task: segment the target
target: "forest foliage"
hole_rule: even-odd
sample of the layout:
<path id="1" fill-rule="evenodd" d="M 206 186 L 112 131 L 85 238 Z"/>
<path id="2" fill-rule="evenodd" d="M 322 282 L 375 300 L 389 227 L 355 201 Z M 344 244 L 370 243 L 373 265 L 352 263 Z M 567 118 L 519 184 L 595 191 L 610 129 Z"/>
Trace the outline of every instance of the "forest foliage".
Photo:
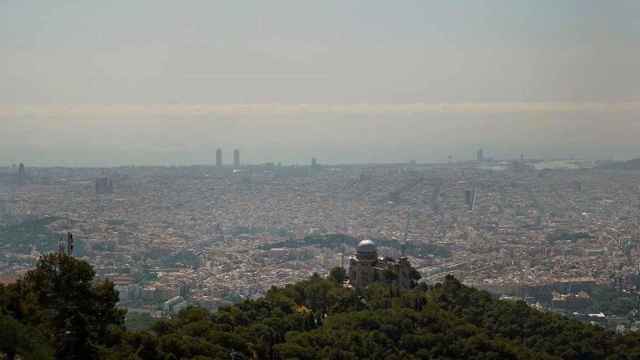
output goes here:
<path id="1" fill-rule="evenodd" d="M 498 300 L 488 293 L 467 287 L 451 276 L 435 286 L 420 285 L 410 291 L 376 283 L 365 290 L 357 291 L 343 286 L 344 272 L 335 268 L 326 278 L 315 275 L 306 280 L 280 288 L 273 288 L 262 298 L 243 302 L 211 312 L 199 307 L 189 307 L 172 318 L 155 322 L 148 330 L 136 331 L 125 329 L 124 312 L 116 307 L 117 295 L 109 281 L 95 281 L 93 270 L 87 263 L 67 256 L 55 254 L 43 257 L 36 268 L 15 284 L 0 287 L 0 350 L 9 358 L 17 356 L 26 359 L 205 359 L 640 359 L 640 335 L 635 333 L 620 336 L 601 328 L 549 313 L 540 312 L 520 302 Z"/>

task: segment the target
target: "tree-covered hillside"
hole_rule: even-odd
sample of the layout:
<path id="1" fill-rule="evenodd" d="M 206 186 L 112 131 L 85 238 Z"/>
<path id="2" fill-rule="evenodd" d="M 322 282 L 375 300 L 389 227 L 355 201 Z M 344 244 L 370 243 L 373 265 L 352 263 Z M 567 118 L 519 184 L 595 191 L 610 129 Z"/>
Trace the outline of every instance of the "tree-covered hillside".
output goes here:
<path id="1" fill-rule="evenodd" d="M 539 312 L 520 302 L 498 301 L 487 293 L 466 287 L 451 277 L 435 287 L 423 287 L 401 292 L 381 285 L 372 287 L 361 293 L 344 288 L 334 281 L 315 276 L 308 280 L 280 289 L 273 289 L 261 300 L 244 302 L 212 313 L 196 308 L 186 309 L 174 319 L 158 322 L 148 333 L 122 333 L 115 337 L 111 358 L 120 359 L 136 353 L 151 359 L 174 358 L 323 359 L 640 359 L 640 337 L 636 335 L 618 336 L 599 328 L 555 315 Z"/>
<path id="2" fill-rule="evenodd" d="M 117 308 L 118 295 L 110 281 L 96 281 L 94 270 L 88 263 L 63 254 L 54 253 L 42 257 L 34 269 L 16 283 L 5 286 L 0 285 L 0 353 L 4 353 L 9 360 L 17 356 L 23 359 L 93 359 L 98 358 L 110 335 L 118 328 L 123 329 L 125 311 Z"/>
<path id="3" fill-rule="evenodd" d="M 43 258 L 37 268 L 18 284 L 0 289 L 1 309 L 0 351 L 27 359 L 80 357 L 90 359 L 305 359 L 640 359 L 640 334 L 619 336 L 600 328 L 548 313 L 541 313 L 521 302 L 499 301 L 487 293 L 464 286 L 452 277 L 433 287 L 422 286 L 404 291 L 383 285 L 375 285 L 362 292 L 344 288 L 339 281 L 341 271 L 335 271 L 326 279 L 316 275 L 305 281 L 271 290 L 262 299 L 243 302 L 212 313 L 192 306 L 173 318 L 157 322 L 147 331 L 126 331 L 122 324 L 122 313 L 114 309 L 112 284 L 89 281 L 91 273 L 84 262 L 66 258 L 67 267 L 56 267 L 56 258 Z M 58 302 L 48 295 L 69 290 Z M 15 331 L 6 331 L 4 326 L 11 326 Z"/>

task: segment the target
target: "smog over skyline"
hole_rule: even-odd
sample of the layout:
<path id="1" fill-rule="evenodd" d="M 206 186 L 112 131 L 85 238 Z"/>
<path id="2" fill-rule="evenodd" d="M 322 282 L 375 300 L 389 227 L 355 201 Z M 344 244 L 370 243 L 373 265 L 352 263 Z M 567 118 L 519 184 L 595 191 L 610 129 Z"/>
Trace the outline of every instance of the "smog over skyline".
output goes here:
<path id="1" fill-rule="evenodd" d="M 313 156 L 323 163 L 439 162 L 471 159 L 478 147 L 494 158 L 517 158 L 522 153 L 531 158 L 629 159 L 640 156 L 636 143 L 640 132 L 640 19 L 640 3 L 633 1 L 479 1 L 457 2 L 407 1 L 400 2 L 366 1 L 304 3 L 296 1 L 259 2 L 194 1 L 184 5 L 168 1 L 57 2 L 13 1 L 0 1 L 0 165 L 24 162 L 34 166 L 86 166 L 214 164 L 216 148 L 223 147 L 227 164 L 235 147 L 241 150 L 244 163 L 308 163 Z"/>

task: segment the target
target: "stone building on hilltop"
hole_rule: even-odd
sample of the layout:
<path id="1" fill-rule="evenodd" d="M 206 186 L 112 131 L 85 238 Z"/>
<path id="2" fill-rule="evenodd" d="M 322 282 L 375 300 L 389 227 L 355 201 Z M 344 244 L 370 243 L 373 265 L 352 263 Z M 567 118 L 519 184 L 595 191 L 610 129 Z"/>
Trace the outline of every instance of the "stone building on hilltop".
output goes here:
<path id="1" fill-rule="evenodd" d="M 406 257 L 401 257 L 397 260 L 392 258 L 387 257 L 383 258 L 378 256 L 376 245 L 372 240 L 363 240 L 358 244 L 355 256 L 351 256 L 349 260 L 348 278 L 348 282 L 352 287 L 360 289 L 364 288 L 373 283 L 378 282 L 392 284 L 401 288 L 411 288 L 415 286 L 420 277 L 419 272 L 413 268 Z"/>

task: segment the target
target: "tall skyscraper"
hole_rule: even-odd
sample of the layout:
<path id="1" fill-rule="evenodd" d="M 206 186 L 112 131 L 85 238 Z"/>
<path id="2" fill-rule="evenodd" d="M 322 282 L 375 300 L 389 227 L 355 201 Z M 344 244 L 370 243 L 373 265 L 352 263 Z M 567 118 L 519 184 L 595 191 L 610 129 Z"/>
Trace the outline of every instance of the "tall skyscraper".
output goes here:
<path id="1" fill-rule="evenodd" d="M 218 148 L 216 152 L 216 166 L 218 167 L 222 167 L 223 165 L 223 156 L 222 149 L 220 148 Z"/>
<path id="2" fill-rule="evenodd" d="M 113 192 L 113 184 L 111 179 L 106 177 L 101 177 L 103 178 L 97 178 L 95 184 L 96 194 L 100 195 L 107 194 L 112 194 Z"/>
<path id="3" fill-rule="evenodd" d="M 311 166 L 313 167 L 317 167 L 317 160 L 314 156 L 314 158 L 312 158 L 311 162 Z"/>
<path id="4" fill-rule="evenodd" d="M 479 149 L 476 154 L 477 161 L 483 161 L 484 159 L 483 149 Z"/>
<path id="5" fill-rule="evenodd" d="M 234 166 L 235 168 L 239 168 L 240 166 L 240 153 L 238 149 L 235 149 L 233 155 Z"/>
<path id="6" fill-rule="evenodd" d="M 470 209 L 472 208 L 473 202 L 473 192 L 470 190 L 465 190 L 465 205 Z"/>
<path id="7" fill-rule="evenodd" d="M 23 163 L 21 163 L 19 164 L 18 175 L 18 183 L 20 184 L 24 184 L 26 180 L 26 174 L 25 167 Z"/>

